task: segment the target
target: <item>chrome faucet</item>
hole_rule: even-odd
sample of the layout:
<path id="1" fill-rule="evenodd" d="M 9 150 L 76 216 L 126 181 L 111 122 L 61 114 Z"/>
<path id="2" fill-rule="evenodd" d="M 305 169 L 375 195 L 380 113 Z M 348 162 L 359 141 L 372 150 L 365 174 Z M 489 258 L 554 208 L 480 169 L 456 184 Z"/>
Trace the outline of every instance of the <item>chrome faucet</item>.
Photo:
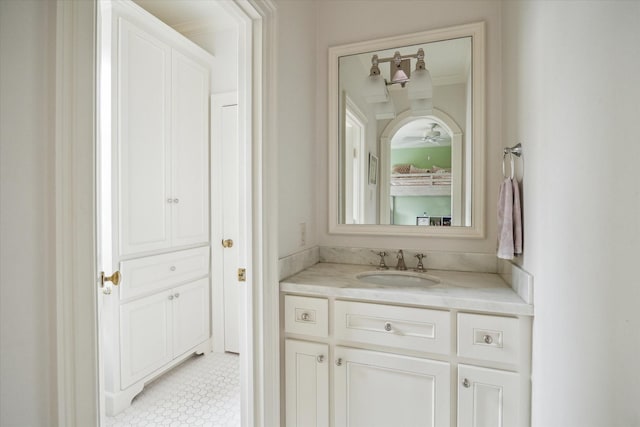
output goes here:
<path id="1" fill-rule="evenodd" d="M 423 264 L 423 258 L 427 256 L 426 255 L 419 253 L 421 254 L 417 254 L 414 256 L 418 259 L 418 263 L 414 271 L 423 273 L 424 272 L 426 271 Z"/>
<path id="2" fill-rule="evenodd" d="M 398 263 L 397 262 L 396 270 L 407 270 L 407 268 L 405 264 L 403 250 L 399 250 L 397 255 Z"/>
<path id="3" fill-rule="evenodd" d="M 379 256 L 380 256 L 380 260 L 377 270 L 387 270 L 388 268 L 388 266 L 386 266 L 384 257 L 388 255 L 387 254 L 385 251 L 378 252 L 372 251 L 373 252 Z"/>

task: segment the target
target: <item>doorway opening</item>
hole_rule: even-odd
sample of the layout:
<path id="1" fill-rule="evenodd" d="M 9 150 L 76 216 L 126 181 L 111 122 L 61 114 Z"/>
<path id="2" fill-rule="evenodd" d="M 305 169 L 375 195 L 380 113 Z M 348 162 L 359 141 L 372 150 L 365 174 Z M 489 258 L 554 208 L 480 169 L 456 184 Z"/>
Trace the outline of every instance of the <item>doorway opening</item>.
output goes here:
<path id="1" fill-rule="evenodd" d="M 250 64 L 240 59 L 246 55 L 248 35 L 241 31 L 240 9 L 233 3 L 212 1 L 98 0 L 98 126 L 97 177 L 98 271 L 106 271 L 98 298 L 101 419 L 104 425 L 142 421 L 212 422 L 217 425 L 232 425 L 242 417 L 248 425 L 252 379 L 247 367 L 252 365 L 249 301 L 250 297 L 239 271 L 252 263 L 251 171 L 239 166 L 251 163 L 250 126 L 240 126 L 250 120 L 250 106 L 237 103 L 248 89 L 240 77 L 250 75 Z M 216 93 L 236 93 L 234 108 L 223 113 L 224 120 L 217 120 Z M 231 193 L 235 200 L 223 199 Z M 234 191 L 222 191 L 232 185 Z"/>

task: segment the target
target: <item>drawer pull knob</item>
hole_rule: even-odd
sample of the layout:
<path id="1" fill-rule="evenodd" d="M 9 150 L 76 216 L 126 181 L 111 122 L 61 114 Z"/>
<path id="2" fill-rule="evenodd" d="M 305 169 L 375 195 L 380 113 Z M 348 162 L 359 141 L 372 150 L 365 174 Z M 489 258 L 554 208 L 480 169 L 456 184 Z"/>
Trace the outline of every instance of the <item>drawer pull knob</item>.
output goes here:
<path id="1" fill-rule="evenodd" d="M 309 321 L 310 320 L 310 316 L 307 312 L 301 314 L 301 320 L 305 321 Z"/>
<path id="2" fill-rule="evenodd" d="M 175 293 L 174 296 L 175 298 L 179 298 L 180 294 L 179 293 Z"/>
<path id="3" fill-rule="evenodd" d="M 179 204 L 179 199 L 178 198 L 174 198 L 173 201 L 173 203 L 177 204 L 178 202 Z"/>
<path id="4" fill-rule="evenodd" d="M 173 199 L 170 198 L 168 199 L 167 200 L 168 203 L 173 203 Z"/>
<path id="5" fill-rule="evenodd" d="M 338 358 L 335 363 L 338 366 L 342 366 L 343 360 L 342 362 L 342 358 Z"/>
<path id="6" fill-rule="evenodd" d="M 323 363 L 324 359 L 324 355 L 318 355 L 317 358 L 317 362 L 319 363 Z"/>
<path id="7" fill-rule="evenodd" d="M 169 295 L 168 298 L 169 300 L 173 300 L 174 298 L 174 296 L 173 295 Z"/>
<path id="8" fill-rule="evenodd" d="M 466 388 L 469 388 L 471 385 L 470 381 L 466 378 L 462 381 L 462 385 Z"/>
<path id="9" fill-rule="evenodd" d="M 170 269 L 170 271 L 176 271 L 176 267 L 175 266 L 171 266 Z"/>
<path id="10" fill-rule="evenodd" d="M 385 331 L 390 331 L 392 330 L 392 326 L 390 322 L 386 322 L 384 326 Z"/>
<path id="11" fill-rule="evenodd" d="M 493 343 L 493 339 L 492 336 L 488 334 L 483 336 L 483 341 L 487 344 L 491 344 Z"/>

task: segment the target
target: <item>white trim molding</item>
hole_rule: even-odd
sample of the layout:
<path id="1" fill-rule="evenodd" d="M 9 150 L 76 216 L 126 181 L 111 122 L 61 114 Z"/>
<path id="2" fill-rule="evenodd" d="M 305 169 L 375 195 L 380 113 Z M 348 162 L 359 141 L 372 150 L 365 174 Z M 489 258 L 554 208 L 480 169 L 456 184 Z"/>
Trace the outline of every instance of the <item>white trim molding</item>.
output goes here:
<path id="1" fill-rule="evenodd" d="M 57 0 L 56 93 L 56 152 L 55 156 L 56 242 L 57 374 L 58 392 L 58 424 L 69 427 L 97 425 L 99 421 L 99 402 L 97 304 L 97 290 L 95 264 L 96 235 L 95 212 L 95 99 L 96 3 L 92 1 L 74 0 Z"/>
<path id="2" fill-rule="evenodd" d="M 96 244 L 96 119 L 95 115 L 96 99 L 97 0 L 57 0 L 56 163 L 56 325 L 58 392 L 58 425 L 71 427 L 99 425 L 102 404 L 99 400 L 100 371 L 98 354 Z M 254 249 L 248 255 L 247 308 L 247 329 L 250 339 L 245 351 L 253 356 L 244 368 L 249 378 L 250 388 L 243 396 L 243 426 L 274 426 L 280 424 L 280 390 L 278 262 L 277 221 L 277 160 L 275 118 L 276 100 L 276 9 L 271 0 L 234 0 L 233 4 L 222 2 L 238 18 L 244 54 L 240 60 L 239 90 L 240 104 L 247 106 L 245 139 L 250 141 L 251 150 L 243 155 L 252 162 L 252 177 L 247 186 L 253 192 L 247 219 L 253 241 L 248 243 Z"/>

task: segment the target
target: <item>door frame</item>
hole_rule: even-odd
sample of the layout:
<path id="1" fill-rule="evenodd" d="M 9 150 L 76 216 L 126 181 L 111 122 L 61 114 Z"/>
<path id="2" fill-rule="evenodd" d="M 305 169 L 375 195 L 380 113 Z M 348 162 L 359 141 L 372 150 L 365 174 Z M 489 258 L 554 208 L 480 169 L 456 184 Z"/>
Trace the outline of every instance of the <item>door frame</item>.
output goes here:
<path id="1" fill-rule="evenodd" d="M 96 250 L 97 246 L 96 147 L 96 115 L 97 0 L 57 0 L 56 8 L 55 187 L 55 287 L 56 328 L 57 412 L 58 424 L 71 427 L 100 424 L 100 389 L 102 380 L 99 367 Z M 242 399 L 243 425 L 279 425 L 279 311 L 277 263 L 277 229 L 269 226 L 277 220 L 277 168 L 275 128 L 276 95 L 276 9 L 271 0 L 235 0 L 229 7 L 239 21 L 241 45 L 239 84 L 240 104 L 247 106 L 245 128 L 252 131 L 245 139 L 251 142 L 251 228 L 253 237 L 251 259 L 247 279 L 247 349 L 254 358 L 245 358 L 248 387 L 244 387 Z"/>

